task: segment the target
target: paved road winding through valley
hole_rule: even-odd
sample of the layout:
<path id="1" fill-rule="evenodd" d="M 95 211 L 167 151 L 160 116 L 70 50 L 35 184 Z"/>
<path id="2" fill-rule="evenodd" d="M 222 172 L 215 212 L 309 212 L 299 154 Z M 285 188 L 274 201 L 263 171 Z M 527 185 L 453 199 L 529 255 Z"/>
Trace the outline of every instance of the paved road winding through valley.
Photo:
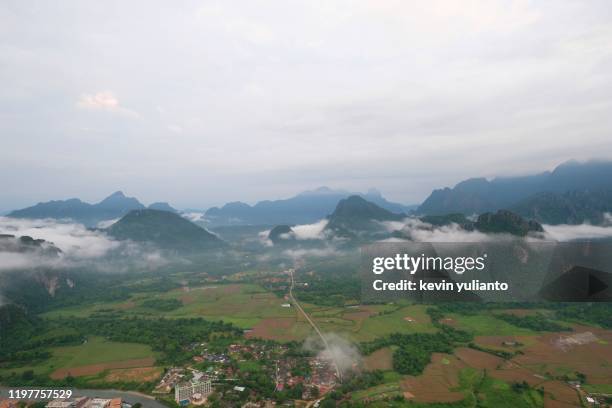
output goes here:
<path id="1" fill-rule="evenodd" d="M 290 299 L 298 310 L 299 310 L 310 324 L 321 339 L 327 351 L 328 352 L 335 367 L 337 377 L 340 382 L 342 382 L 342 373 L 339 365 L 337 362 L 336 357 L 329 345 L 327 340 L 321 331 L 315 323 L 310 317 L 304 310 L 293 295 L 294 281 L 293 269 L 290 269 L 291 284 L 290 286 L 289 295 Z"/>

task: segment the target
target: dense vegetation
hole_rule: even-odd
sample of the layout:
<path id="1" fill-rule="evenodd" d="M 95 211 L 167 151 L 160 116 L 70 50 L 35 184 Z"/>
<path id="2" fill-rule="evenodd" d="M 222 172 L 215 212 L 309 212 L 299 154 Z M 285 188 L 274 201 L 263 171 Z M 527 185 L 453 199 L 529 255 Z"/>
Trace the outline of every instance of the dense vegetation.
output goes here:
<path id="1" fill-rule="evenodd" d="M 457 345 L 467 343 L 472 340 L 472 336 L 468 333 L 439 323 L 438 320 L 442 317 L 442 313 L 437 309 L 431 307 L 428 311 L 434 324 L 439 330 L 437 333 L 424 333 L 402 334 L 396 333 L 368 342 L 361 344 L 361 349 L 364 354 L 370 354 L 375 351 L 384 347 L 395 346 L 397 347 L 393 354 L 393 369 L 401 374 L 419 375 L 431 361 L 431 354 L 435 352 L 450 353 Z"/>
<path id="2" fill-rule="evenodd" d="M 52 330 L 46 322 L 29 314 L 21 307 L 11 304 L 0 307 L 0 364 L 7 365 L 12 365 L 25 362 L 30 363 L 50 358 L 50 354 L 47 349 L 49 347 L 76 343 L 80 341 L 81 337 L 78 332 L 70 330 Z"/>
<path id="3" fill-rule="evenodd" d="M 294 292 L 299 301 L 309 303 L 326 306 L 337 306 L 341 307 L 350 302 L 357 302 L 361 295 L 361 281 L 357 278 L 344 278 L 329 277 L 308 281 L 308 287 L 301 287 Z"/>
<path id="4" fill-rule="evenodd" d="M 556 310 L 557 317 L 561 319 L 575 320 L 586 323 L 593 323 L 601 326 L 605 328 L 612 329 L 612 303 L 602 302 L 604 303 L 574 303 L 570 304 L 562 303 L 552 305 Z"/>
<path id="5" fill-rule="evenodd" d="M 153 350 L 162 352 L 164 356 L 161 361 L 168 364 L 175 364 L 190 358 L 190 354 L 185 352 L 185 346 L 194 342 L 209 341 L 214 335 L 236 336 L 241 335 L 242 331 L 229 324 L 222 322 L 207 321 L 201 318 L 183 319 L 150 319 L 133 317 L 129 318 L 118 318 L 111 315 L 87 318 L 80 318 L 58 319 L 57 323 L 65 327 L 73 328 L 84 335 L 94 335 L 103 336 L 110 341 L 140 343 L 150 345 Z"/>
<path id="6" fill-rule="evenodd" d="M 171 311 L 179 308 L 184 304 L 180 300 L 176 299 L 147 299 L 141 303 L 141 306 L 147 308 L 159 311 Z"/>
<path id="7" fill-rule="evenodd" d="M 186 319 L 170 319 L 124 318 L 118 314 L 101 314 L 86 318 L 73 317 L 50 320 L 43 320 L 27 315 L 23 308 L 13 305 L 6 305 L 0 309 L 0 361 L 4 366 L 24 362 L 30 363 L 46 359 L 51 356 L 49 348 L 54 346 L 79 344 L 88 336 L 101 336 L 112 341 L 145 344 L 162 353 L 161 362 L 171 364 L 183 362 L 192 356 L 185 347 L 191 343 L 206 341 L 218 336 L 233 337 L 241 335 L 242 331 L 227 323 L 204 320 L 200 318 Z"/>
<path id="8" fill-rule="evenodd" d="M 538 314 L 522 316 L 518 316 L 511 314 L 498 314 L 495 316 L 499 319 L 518 327 L 524 328 L 536 331 L 548 331 L 552 332 L 565 331 L 572 331 L 570 327 L 562 325 L 551 320 L 539 313 Z"/>

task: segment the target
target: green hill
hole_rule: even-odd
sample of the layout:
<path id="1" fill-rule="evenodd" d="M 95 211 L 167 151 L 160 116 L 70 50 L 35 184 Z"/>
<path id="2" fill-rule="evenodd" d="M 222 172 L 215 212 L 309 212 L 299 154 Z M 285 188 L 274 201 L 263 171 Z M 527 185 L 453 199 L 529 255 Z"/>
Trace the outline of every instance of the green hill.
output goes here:
<path id="1" fill-rule="evenodd" d="M 108 229 L 109 234 L 119 240 L 130 240 L 138 242 L 150 242 L 163 249 L 182 251 L 193 251 L 222 247 L 225 243 L 215 235 L 172 212 L 147 209 L 131 211 Z"/>
<path id="2" fill-rule="evenodd" d="M 404 214 L 396 214 L 389 211 L 356 195 L 354 195 L 340 201 L 337 205 L 335 211 L 328 217 L 329 221 L 325 229 L 332 232 L 337 236 L 352 237 L 365 233 L 375 232 L 381 229 L 380 221 L 399 221 L 407 216 Z"/>
<path id="3" fill-rule="evenodd" d="M 480 215 L 474 224 L 474 228 L 479 231 L 487 233 L 506 233 L 519 236 L 525 236 L 532 232 L 543 232 L 543 228 L 538 222 L 531 220 L 526 220 L 519 215 L 506 210 L 500 210 L 495 213 L 485 213 Z"/>

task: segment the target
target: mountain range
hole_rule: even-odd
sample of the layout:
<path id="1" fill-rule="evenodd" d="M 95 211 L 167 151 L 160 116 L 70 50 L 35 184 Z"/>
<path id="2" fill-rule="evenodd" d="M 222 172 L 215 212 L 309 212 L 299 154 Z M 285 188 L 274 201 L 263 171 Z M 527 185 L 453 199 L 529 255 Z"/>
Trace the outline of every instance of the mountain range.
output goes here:
<path id="1" fill-rule="evenodd" d="M 84 224 L 89 227 L 95 227 L 100 221 L 113 220 L 121 217 L 133 210 L 141 210 L 147 208 L 135 198 L 126 196 L 123 192 L 117 191 L 96 204 L 92 204 L 84 202 L 76 198 L 65 200 L 57 200 L 39 203 L 33 206 L 18 210 L 13 211 L 8 214 L 9 217 L 20 218 L 41 219 L 45 218 L 64 219 Z M 153 203 L 149 208 L 177 212 L 171 207 L 166 203 Z"/>
<path id="2" fill-rule="evenodd" d="M 612 189 L 605 189 L 603 190 L 595 190 L 569 191 L 564 193 L 546 192 L 536 194 L 525 199 L 514 205 L 511 209 L 522 216 L 547 224 L 579 224 L 586 223 L 598 225 L 608 223 L 612 220 L 609 214 L 612 214 Z"/>
<path id="3" fill-rule="evenodd" d="M 230 202 L 221 207 L 213 207 L 207 210 L 199 222 L 211 227 L 259 225 L 286 225 L 309 224 L 327 217 L 335 211 L 339 202 L 349 197 L 357 196 L 391 213 L 415 214 L 421 216 L 429 216 L 454 214 L 473 215 L 505 209 L 542 223 L 559 224 L 578 224 L 584 222 L 600 224 L 609 219 L 607 213 L 612 212 L 612 161 L 593 161 L 582 163 L 571 161 L 557 166 L 553 171 L 518 177 L 500 177 L 489 180 L 482 178 L 473 178 L 460 182 L 452 188 L 435 189 L 420 206 L 410 206 L 388 201 L 377 190 L 371 190 L 364 194 L 332 189 L 324 187 L 302 193 L 287 199 L 261 201 L 252 206 L 242 202 Z M 9 213 L 8 217 L 66 219 L 81 223 L 89 227 L 95 227 L 102 221 L 117 220 L 133 210 L 153 209 L 174 213 L 180 213 L 166 202 L 157 202 L 146 207 L 135 198 L 126 196 L 119 190 L 95 205 L 76 199 L 49 201 Z"/>
<path id="4" fill-rule="evenodd" d="M 460 182 L 453 188 L 435 189 L 431 194 L 417 209 L 417 214 L 432 215 L 442 215 L 452 213 L 460 213 L 468 215 L 513 208 L 519 206 L 523 215 L 533 214 L 535 210 L 528 208 L 530 201 L 523 201 L 537 194 L 546 193 L 552 193 L 558 195 L 573 191 L 579 191 L 588 192 L 606 190 L 612 190 L 612 161 L 592 161 L 581 163 L 574 161 L 569 161 L 558 166 L 551 172 L 545 172 L 529 176 L 515 177 L 495 178 L 490 181 L 484 178 L 473 178 Z M 545 214 L 542 219 L 549 219 Z"/>
<path id="5" fill-rule="evenodd" d="M 264 225 L 287 224 L 305 224 L 317 221 L 331 214 L 336 207 L 339 201 L 351 196 L 359 196 L 391 212 L 399 213 L 403 212 L 408 213 L 417 206 L 408 206 L 388 201 L 376 190 L 371 190 L 364 194 L 360 193 L 352 193 L 342 190 L 334 190 L 326 187 L 322 187 L 312 191 L 307 191 L 287 199 L 261 201 L 252 206 L 241 202 L 231 202 L 220 208 L 216 207 L 210 208 L 205 214 L 206 221 L 212 225 Z"/>

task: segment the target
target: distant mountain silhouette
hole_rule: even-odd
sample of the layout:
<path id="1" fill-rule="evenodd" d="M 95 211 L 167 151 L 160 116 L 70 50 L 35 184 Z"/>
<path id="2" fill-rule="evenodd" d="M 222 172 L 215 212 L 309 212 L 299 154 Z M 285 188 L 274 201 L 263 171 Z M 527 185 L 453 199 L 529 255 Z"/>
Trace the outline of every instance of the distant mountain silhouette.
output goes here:
<path id="1" fill-rule="evenodd" d="M 547 192 L 561 194 L 570 191 L 578 191 L 612 189 L 612 161 L 592 161 L 584 163 L 572 161 L 560 165 L 551 172 L 546 172 L 530 176 L 501 178 L 496 178 L 490 181 L 483 178 L 475 178 L 466 180 L 459 183 L 453 188 L 435 189 L 428 198 L 419 206 L 417 213 L 431 215 L 443 215 L 451 213 L 460 213 L 468 215 L 511 208 L 522 200 L 539 193 Z"/>
<path id="2" fill-rule="evenodd" d="M 213 225 L 257 225 L 298 224 L 311 223 L 321 219 L 333 212 L 339 201 L 353 195 L 357 195 L 391 212 L 410 212 L 413 207 L 387 201 L 377 190 L 371 190 L 364 194 L 358 193 L 356 194 L 341 190 L 333 190 L 326 187 L 322 187 L 315 190 L 303 192 L 292 198 L 272 201 L 268 200 L 259 202 L 253 206 L 240 202 L 229 203 L 220 208 L 214 207 L 205 212 L 206 219 Z"/>
<path id="3" fill-rule="evenodd" d="M 45 218 L 66 219 L 81 223 L 87 226 L 94 226 L 101 221 L 119 218 L 131 211 L 146 208 L 135 198 L 125 196 L 121 191 L 117 191 L 100 202 L 96 204 L 90 204 L 75 198 L 66 200 L 51 201 L 37 204 L 33 206 L 19 210 L 12 211 L 7 216 L 17 218 L 27 218 L 40 219 Z"/>
<path id="4" fill-rule="evenodd" d="M 137 242 L 146 242 L 154 244 L 163 249 L 173 250 L 183 252 L 189 252 L 220 247 L 224 245 L 223 241 L 213 234 L 187 220 L 179 215 L 172 212 L 146 209 L 132 211 L 108 228 L 108 234 L 119 240 L 131 240 Z"/>
<path id="5" fill-rule="evenodd" d="M 539 193 L 520 201 L 512 207 L 512 210 L 526 217 L 548 224 L 580 224 L 584 223 L 599 224 L 606 222 L 605 213 L 612 213 L 612 189 L 601 190 L 571 191 L 563 193 L 545 192 Z"/>
<path id="6" fill-rule="evenodd" d="M 354 195 L 340 201 L 334 211 L 329 217 L 329 221 L 325 230 L 332 232 L 335 236 L 354 237 L 366 233 L 372 233 L 381 230 L 380 221 L 399 221 L 406 217 L 406 215 L 393 213 L 359 196 Z"/>

